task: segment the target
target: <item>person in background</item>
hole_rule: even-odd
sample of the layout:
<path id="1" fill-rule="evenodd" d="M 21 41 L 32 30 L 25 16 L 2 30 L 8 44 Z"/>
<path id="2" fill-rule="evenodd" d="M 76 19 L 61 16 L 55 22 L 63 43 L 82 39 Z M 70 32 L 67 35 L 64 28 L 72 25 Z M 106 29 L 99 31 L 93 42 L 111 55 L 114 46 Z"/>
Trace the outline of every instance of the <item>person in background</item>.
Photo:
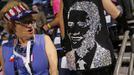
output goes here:
<path id="1" fill-rule="evenodd" d="M 45 23 L 43 27 L 46 32 L 47 32 L 52 28 L 54 28 L 55 32 L 55 34 L 54 41 L 53 41 L 55 46 L 57 50 L 59 63 L 58 62 L 59 66 L 58 67 L 59 71 L 59 75 L 70 75 L 70 71 L 66 68 L 61 66 L 66 63 L 64 59 L 67 59 L 65 58 L 64 49 L 62 47 L 62 43 L 61 45 L 62 41 L 60 29 L 59 25 L 60 27 L 59 23 L 55 23 L 55 19 L 51 21 L 46 24 Z M 53 12 L 55 16 L 56 17 L 59 12 L 60 8 L 60 0 L 52 0 L 52 4 Z M 57 22 L 57 19 L 56 20 Z"/>
<path id="2" fill-rule="evenodd" d="M 111 0 L 86 0 L 82 1 L 72 0 L 61 0 L 61 10 L 59 14 L 60 14 L 60 21 L 64 22 L 64 46 L 66 53 L 68 68 L 72 71 L 72 75 L 112 75 L 113 73 L 115 62 L 116 60 L 113 51 L 113 47 L 111 41 L 109 37 L 109 31 L 108 31 L 104 15 L 104 10 L 105 10 L 115 19 L 120 23 L 122 23 L 122 27 L 123 25 L 127 25 L 126 21 L 123 19 L 124 17 L 122 14 L 112 2 Z M 124 22 L 120 21 L 123 20 Z"/>
<path id="3" fill-rule="evenodd" d="M 36 35 L 34 32 L 34 24 L 36 24 L 35 21 L 32 16 L 35 12 L 24 6 L 22 2 L 20 1 L 15 0 L 11 0 L 3 7 L 0 13 L 1 13 L 1 17 L 7 25 L 7 31 L 11 34 L 15 34 L 15 39 L 12 39 L 8 42 L 4 44 L 0 47 L 0 62 L 2 65 L 2 69 L 5 75 L 58 75 L 57 62 L 57 54 L 56 49 L 53 44 L 48 35 Z"/>
<path id="4" fill-rule="evenodd" d="M 36 21 L 36 24 L 35 29 L 37 30 L 36 33 L 39 34 L 44 34 L 45 33 L 42 27 L 43 25 L 47 23 L 47 18 L 43 11 L 41 9 L 41 5 L 38 3 L 32 5 L 32 10 L 38 13 L 34 14 L 33 13 L 33 17 Z"/>
<path id="5" fill-rule="evenodd" d="M 126 19 L 130 20 L 133 19 L 133 12 L 132 5 L 131 1 L 133 0 L 117 0 L 123 9 L 123 12 L 126 18 Z"/>
<path id="6" fill-rule="evenodd" d="M 50 11 L 50 0 L 33 0 L 32 4 L 34 5 L 35 4 L 40 4 L 41 10 L 42 11 L 47 15 L 45 16 L 49 16 L 51 12 Z"/>
<path id="7" fill-rule="evenodd" d="M 58 18 L 53 18 L 55 19 L 51 21 L 46 24 L 43 25 L 43 28 L 46 32 L 50 29 L 57 26 L 59 27 Z M 52 4 L 53 12 L 54 16 L 56 17 L 60 9 L 60 0 L 52 0 Z"/>
<path id="8" fill-rule="evenodd" d="M 127 26 L 126 20 L 125 20 L 123 15 L 122 15 L 121 11 L 117 9 L 117 7 L 113 4 L 111 0 L 86 0 L 82 1 L 74 0 L 61 0 L 60 12 L 57 15 L 57 16 L 53 22 L 53 24 L 52 23 L 47 26 L 51 27 L 55 24 L 54 23 L 60 23 L 60 27 L 61 31 L 62 39 L 64 39 L 63 44 L 64 44 L 64 48 L 66 51 L 67 63 L 68 67 L 71 72 L 71 75 L 112 75 L 114 67 L 116 60 L 113 51 L 113 47 L 111 41 L 109 37 L 109 31 L 108 31 L 106 23 L 104 14 L 104 10 L 106 10 L 112 17 L 114 19 L 118 22 L 124 27 Z"/>

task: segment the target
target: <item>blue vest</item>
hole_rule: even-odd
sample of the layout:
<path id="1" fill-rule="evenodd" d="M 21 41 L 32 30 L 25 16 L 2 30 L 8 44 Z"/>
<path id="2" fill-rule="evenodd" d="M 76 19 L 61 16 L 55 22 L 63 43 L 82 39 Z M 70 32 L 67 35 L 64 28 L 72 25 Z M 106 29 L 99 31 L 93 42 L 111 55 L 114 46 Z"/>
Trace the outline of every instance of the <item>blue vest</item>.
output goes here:
<path id="1" fill-rule="evenodd" d="M 44 37 L 44 35 L 36 35 L 35 40 L 35 42 L 33 46 L 33 53 L 32 51 L 33 55 L 32 67 L 33 73 L 35 75 L 49 75 L 49 67 L 48 60 L 45 50 L 46 52 L 45 48 Z M 13 40 L 12 40 L 7 43 L 3 45 L 2 49 L 3 57 L 4 65 L 4 69 L 5 75 L 15 75 L 14 64 L 14 62 L 9 61 L 11 56 L 13 55 Z"/>

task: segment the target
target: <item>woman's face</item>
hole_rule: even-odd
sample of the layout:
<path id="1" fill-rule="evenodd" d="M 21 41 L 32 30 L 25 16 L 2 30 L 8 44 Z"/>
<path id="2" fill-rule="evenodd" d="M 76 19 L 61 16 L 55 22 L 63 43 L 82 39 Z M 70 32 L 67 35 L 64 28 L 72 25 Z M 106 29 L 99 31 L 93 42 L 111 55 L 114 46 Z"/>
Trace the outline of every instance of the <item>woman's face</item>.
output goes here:
<path id="1" fill-rule="evenodd" d="M 15 23 L 16 27 L 15 28 L 15 33 L 18 38 L 21 38 L 28 39 L 32 37 L 33 37 L 34 31 L 34 27 L 32 26 L 36 23 L 34 21 L 33 23 L 25 24 L 19 23 Z"/>

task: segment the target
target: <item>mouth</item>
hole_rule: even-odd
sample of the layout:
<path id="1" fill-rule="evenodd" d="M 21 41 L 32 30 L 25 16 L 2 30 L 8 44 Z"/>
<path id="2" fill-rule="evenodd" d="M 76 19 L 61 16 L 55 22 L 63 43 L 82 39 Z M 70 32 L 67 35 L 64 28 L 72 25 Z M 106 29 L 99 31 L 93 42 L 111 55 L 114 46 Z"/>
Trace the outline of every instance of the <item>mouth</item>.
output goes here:
<path id="1" fill-rule="evenodd" d="M 33 28 L 32 27 L 28 27 L 27 30 L 27 32 L 32 33 L 33 32 Z"/>
<path id="2" fill-rule="evenodd" d="M 34 30 L 32 29 L 28 29 L 28 32 L 32 32 Z"/>
<path id="3" fill-rule="evenodd" d="M 78 33 L 73 33 L 71 36 L 72 41 L 76 42 L 79 41 L 80 41 L 84 38 L 82 37 L 80 32 L 76 32 Z"/>
<path id="4" fill-rule="evenodd" d="M 74 37 L 71 37 L 73 41 L 80 41 L 84 38 L 80 36 L 80 37 L 78 36 L 76 37 L 72 36 Z"/>

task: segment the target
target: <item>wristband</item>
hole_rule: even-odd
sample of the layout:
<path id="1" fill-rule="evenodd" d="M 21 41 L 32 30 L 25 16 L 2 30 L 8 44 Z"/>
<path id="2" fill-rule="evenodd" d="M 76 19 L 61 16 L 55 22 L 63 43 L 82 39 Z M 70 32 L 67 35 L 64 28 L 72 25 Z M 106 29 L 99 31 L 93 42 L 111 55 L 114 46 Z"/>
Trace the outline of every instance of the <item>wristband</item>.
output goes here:
<path id="1" fill-rule="evenodd" d="M 51 28 L 51 26 L 48 22 L 47 26 L 50 30 Z"/>

